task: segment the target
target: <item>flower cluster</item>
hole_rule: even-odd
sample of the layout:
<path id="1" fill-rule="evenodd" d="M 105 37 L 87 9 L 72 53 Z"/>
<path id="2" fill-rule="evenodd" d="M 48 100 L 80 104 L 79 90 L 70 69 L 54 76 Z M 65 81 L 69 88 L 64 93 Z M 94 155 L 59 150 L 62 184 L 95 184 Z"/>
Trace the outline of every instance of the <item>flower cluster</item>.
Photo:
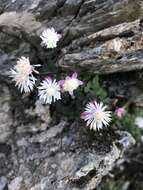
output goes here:
<path id="1" fill-rule="evenodd" d="M 77 73 L 75 72 L 70 76 L 66 76 L 64 80 L 56 81 L 56 79 L 52 79 L 48 77 L 42 81 L 38 87 L 38 94 L 39 98 L 42 102 L 48 104 L 46 103 L 51 104 L 51 103 L 61 99 L 62 95 L 61 94 L 65 92 L 68 92 L 73 98 L 74 96 L 74 91 L 81 85 L 83 85 L 83 82 L 77 78 Z M 15 84 L 21 92 L 31 92 L 33 89 L 37 79 L 36 78 L 33 74 L 39 74 L 39 72 L 34 68 L 39 66 L 41 65 L 31 65 L 30 62 L 29 58 L 27 57 L 22 56 L 22 57 L 18 59 L 17 63 L 14 67 L 10 72 L 10 76 L 15 83 Z M 103 103 L 98 103 L 94 101 L 87 104 L 85 110 L 81 115 L 81 118 L 87 122 L 87 126 L 94 130 L 99 130 L 103 128 L 103 126 L 108 126 L 110 121 L 111 121 L 111 112 L 109 111 L 105 111 L 107 106 L 103 106 Z M 53 48 L 57 47 L 57 44 L 61 37 L 61 35 L 56 32 L 54 28 L 49 28 L 45 30 L 44 30 L 40 36 L 42 42 L 41 44 L 47 48 Z M 121 116 L 123 111 L 121 110 L 117 110 L 117 114 L 119 117 Z"/>
<path id="2" fill-rule="evenodd" d="M 83 84 L 83 82 L 77 79 L 77 73 L 75 73 L 71 76 L 67 76 L 65 79 L 58 82 L 54 79 L 53 81 L 51 78 L 47 78 L 43 81 L 41 82 L 39 88 L 38 86 L 39 94 L 39 99 L 43 101 L 43 102 L 47 104 L 48 103 L 50 104 L 55 101 L 61 99 L 61 92 L 69 92 L 70 95 L 73 96 L 73 91 L 77 89 L 79 86 Z M 40 65 L 31 65 L 29 60 L 30 59 L 23 56 L 22 57 L 18 59 L 17 63 L 11 71 L 10 70 L 10 75 L 15 83 L 15 85 L 19 88 L 21 92 L 29 92 L 33 90 L 35 83 L 37 79 L 33 76 L 33 73 L 37 73 L 38 75 L 38 71 L 35 70 L 35 67 Z M 56 33 L 58 32 L 55 32 L 54 28 L 50 28 L 43 31 L 40 37 L 42 40 L 42 44 L 48 48 L 55 48 L 57 45 L 57 43 L 61 37 L 62 36 Z"/>
<path id="3" fill-rule="evenodd" d="M 77 73 L 75 73 L 71 76 L 73 77 L 67 76 L 65 80 L 60 80 L 58 83 L 55 79 L 53 80 L 50 78 L 49 77 L 45 79 L 45 80 L 41 82 L 40 87 L 38 87 L 39 91 L 39 98 L 45 103 L 47 103 L 51 104 L 53 100 L 54 103 L 57 100 L 61 99 L 61 93 L 65 92 L 69 92 L 72 97 L 73 95 L 73 91 L 77 89 L 83 82 L 77 79 Z"/>

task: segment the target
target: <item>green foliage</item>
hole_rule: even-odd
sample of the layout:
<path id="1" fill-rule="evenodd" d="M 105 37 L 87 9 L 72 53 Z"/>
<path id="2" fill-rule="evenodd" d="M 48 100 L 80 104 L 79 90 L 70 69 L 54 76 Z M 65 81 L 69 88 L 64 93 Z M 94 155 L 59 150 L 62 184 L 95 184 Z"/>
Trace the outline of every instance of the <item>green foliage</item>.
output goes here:
<path id="1" fill-rule="evenodd" d="M 119 122 L 121 126 L 123 126 L 125 130 L 129 131 L 134 137 L 136 140 L 140 138 L 142 130 L 135 125 L 135 118 L 138 116 L 142 116 L 143 114 L 142 112 L 140 112 L 132 113 L 132 114 L 127 112 L 122 118 L 123 119 L 118 120 L 118 122 Z"/>
<path id="2" fill-rule="evenodd" d="M 106 90 L 102 88 L 102 87 L 99 82 L 99 77 L 94 75 L 95 76 L 84 75 L 79 79 L 83 81 L 84 81 L 84 85 L 80 86 L 74 93 L 75 97 L 73 100 L 69 95 L 65 96 L 66 97 L 62 99 L 62 109 L 60 105 L 55 109 L 58 109 L 60 113 L 61 113 L 71 119 L 79 118 L 80 116 L 80 114 L 83 110 L 83 108 L 87 102 L 88 101 L 86 100 L 91 101 L 91 99 L 98 99 L 104 102 L 106 101 L 107 95 Z"/>
<path id="3" fill-rule="evenodd" d="M 95 77 L 87 82 L 87 83 L 84 87 L 84 92 L 87 93 L 91 93 L 91 95 L 92 95 L 99 98 L 99 96 L 102 101 L 107 97 L 107 93 L 101 86 L 99 82 L 99 77 L 97 76 Z"/>
<path id="4" fill-rule="evenodd" d="M 103 184 L 102 182 L 98 189 L 99 190 L 120 190 L 127 189 L 126 186 L 127 188 L 129 184 L 126 180 L 125 182 L 124 179 L 120 178 L 122 179 L 120 179 L 116 181 L 113 179 L 107 179 Z"/>

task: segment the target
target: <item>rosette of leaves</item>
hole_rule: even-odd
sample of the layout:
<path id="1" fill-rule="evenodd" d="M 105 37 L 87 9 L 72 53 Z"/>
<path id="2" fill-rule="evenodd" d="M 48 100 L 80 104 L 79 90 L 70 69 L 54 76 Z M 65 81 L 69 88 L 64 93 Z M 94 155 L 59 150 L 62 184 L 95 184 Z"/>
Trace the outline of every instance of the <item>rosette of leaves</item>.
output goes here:
<path id="1" fill-rule="evenodd" d="M 84 92 L 86 93 L 90 93 L 92 96 L 96 96 L 94 97 L 100 98 L 100 100 L 104 101 L 107 97 L 107 93 L 105 89 L 100 85 L 99 81 L 99 77 L 97 76 L 96 75 L 93 79 L 88 81 L 84 88 Z"/>

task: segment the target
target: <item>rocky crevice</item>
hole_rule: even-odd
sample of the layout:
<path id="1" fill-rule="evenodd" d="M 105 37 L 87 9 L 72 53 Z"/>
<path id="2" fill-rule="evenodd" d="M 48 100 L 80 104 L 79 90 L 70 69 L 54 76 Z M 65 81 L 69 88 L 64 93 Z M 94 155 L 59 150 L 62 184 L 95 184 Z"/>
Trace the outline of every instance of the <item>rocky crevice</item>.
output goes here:
<path id="1" fill-rule="evenodd" d="M 41 105 L 36 96 L 36 92 L 29 96 L 22 96 L 16 90 L 8 76 L 10 68 L 14 65 L 18 57 L 23 55 L 29 56 L 32 64 L 42 64 L 43 69 L 41 69 L 42 77 L 53 71 L 63 73 L 77 71 L 82 74 L 86 72 L 90 75 L 99 74 L 105 77 L 107 82 L 110 82 L 109 91 L 122 91 L 130 89 L 131 93 L 130 98 L 137 105 L 142 106 L 142 88 L 141 84 L 137 85 L 139 78 L 142 74 L 143 64 L 143 56 L 142 17 L 143 3 L 139 0 L 135 1 L 131 0 L 68 0 L 32 0 L 28 1 L 22 0 L 1 0 L 0 5 L 0 109 L 0 186 L 0 190 L 52 190 L 56 189 L 60 190 L 76 190 L 81 189 L 90 190 L 95 189 L 105 175 L 107 175 L 114 167 L 117 160 L 124 157 L 124 152 L 134 145 L 135 141 L 129 133 L 113 130 L 106 131 L 108 135 L 103 142 L 104 134 L 98 137 L 91 134 L 80 121 L 71 123 L 66 119 L 60 118 L 58 122 L 52 120 L 50 107 Z M 53 27 L 63 35 L 56 50 L 47 50 L 40 45 L 41 42 L 39 37 L 42 31 L 48 27 Z M 122 85 L 118 87 L 115 83 L 116 75 L 127 86 L 124 90 Z M 128 76 L 125 81 L 119 76 L 121 72 Z M 127 78 L 132 71 L 135 77 L 132 81 Z M 113 77 L 113 81 L 108 79 Z"/>

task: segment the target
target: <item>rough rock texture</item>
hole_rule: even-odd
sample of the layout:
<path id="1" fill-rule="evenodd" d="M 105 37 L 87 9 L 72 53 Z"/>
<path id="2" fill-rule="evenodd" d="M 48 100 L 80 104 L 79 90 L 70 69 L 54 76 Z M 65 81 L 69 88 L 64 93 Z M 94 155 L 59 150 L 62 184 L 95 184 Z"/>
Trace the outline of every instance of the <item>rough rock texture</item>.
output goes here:
<path id="1" fill-rule="evenodd" d="M 26 97 L 22 97 L 16 90 L 8 77 L 9 70 L 19 57 L 23 55 L 29 56 L 32 63 L 42 64 L 44 68 L 40 71 L 44 76 L 49 71 L 59 72 L 72 71 L 76 68 L 76 71 L 103 74 L 110 74 L 109 81 L 110 81 L 109 90 L 118 92 L 122 95 L 122 87 L 126 85 L 125 89 L 130 95 L 131 100 L 137 105 L 142 106 L 143 95 L 142 91 L 143 85 L 137 86 L 138 80 L 142 81 L 143 58 L 143 35 L 142 37 L 143 23 L 142 19 L 143 13 L 143 0 L 40 0 L 0 0 L 0 190 L 52 190 L 59 189 L 63 190 L 94 189 L 101 180 L 113 167 L 115 162 L 131 144 L 135 144 L 133 139 L 128 133 L 108 134 L 107 141 L 103 142 L 98 138 L 91 138 L 81 123 L 70 124 L 66 121 L 62 120 L 57 124 L 53 123 L 50 114 L 49 106 L 43 106 L 36 99 L 36 95 Z M 45 27 L 54 27 L 63 36 L 55 50 L 47 50 L 40 46 L 41 42 L 39 36 Z M 131 76 L 132 80 L 123 77 L 117 74 L 120 81 L 123 80 L 120 87 L 117 80 L 113 80 L 115 73 L 132 71 Z M 134 80 L 132 76 L 137 76 Z"/>
<path id="2" fill-rule="evenodd" d="M 18 56 L 25 54 L 26 55 L 30 55 L 33 62 L 38 61 L 43 63 L 56 63 L 63 68 L 71 69 L 76 68 L 85 71 L 85 70 L 94 73 L 108 73 L 121 72 L 136 70 L 140 70 L 143 68 L 142 45 L 142 22 L 141 18 L 143 15 L 143 4 L 141 0 L 133 1 L 135 0 L 99 0 L 101 1 L 93 0 L 52 0 L 44 1 L 46 0 L 23 1 L 24 0 L 16 1 L 7 0 L 0 2 L 1 11 L 0 20 L 0 61 L 1 68 L 0 72 L 2 76 L 7 74 L 7 69 L 10 68 L 12 63 L 14 63 Z M 54 60 L 54 51 L 48 51 L 43 53 L 43 49 L 40 46 L 40 39 L 38 37 L 43 29 L 51 26 L 57 29 L 63 36 L 59 47 L 57 50 L 57 56 Z"/>
<path id="3" fill-rule="evenodd" d="M 79 189 L 88 190 L 95 189 L 103 177 L 109 173 L 113 168 L 117 160 L 123 158 L 124 152 L 134 145 L 135 141 L 129 133 L 125 132 L 108 130 L 103 133 L 93 136 L 94 133 L 90 133 L 81 122 L 68 123 L 66 120 L 62 120 L 57 124 L 52 124 L 49 110 L 49 106 L 43 106 L 38 100 L 33 107 L 33 105 L 28 108 L 22 108 L 21 104 L 25 105 L 26 103 L 17 100 L 12 100 L 11 92 L 7 86 L 3 84 L 1 104 L 1 112 L 0 137 L 0 189 L 3 190 L 7 189 L 10 190 L 53 190 L 57 189 L 62 190 L 73 189 L 77 190 Z"/>
<path id="4" fill-rule="evenodd" d="M 13 120 L 11 116 L 10 105 L 10 101 L 11 97 L 8 89 L 5 85 L 2 89 L 1 87 L 0 94 L 1 94 L 0 103 L 0 124 L 1 122 L 0 127 L 0 143 L 6 142 L 7 141 L 9 137 L 12 132 L 12 130 L 10 129 L 12 126 Z"/>
<path id="5" fill-rule="evenodd" d="M 9 83 L 8 77 L 8 71 L 21 55 L 29 56 L 32 63 L 42 64 L 43 66 L 39 72 L 44 76 L 52 72 L 57 73 L 60 71 L 67 72 L 75 70 L 81 72 L 88 72 L 91 74 L 110 74 L 133 71 L 131 72 L 139 71 L 140 80 L 140 84 L 142 84 L 143 54 L 142 50 L 143 44 L 142 30 L 143 24 L 142 20 L 143 12 L 143 4 L 142 0 L 59 0 L 33 0 L 29 1 L 21 0 L 1 0 L 0 3 L 0 70 L 0 78 Z M 43 30 L 48 27 L 54 27 L 63 36 L 59 43 L 58 47 L 54 50 L 47 50 L 40 45 L 41 41 L 39 36 Z M 142 104 L 142 92 L 131 99 L 138 105 Z"/>
<path id="6" fill-rule="evenodd" d="M 94 189 L 101 181 L 102 177 L 108 174 L 114 166 L 116 160 L 123 156 L 124 151 L 128 150 L 136 142 L 129 133 L 118 131 L 115 133 L 106 132 L 106 137 L 102 134 L 97 134 L 100 136 L 93 136 L 93 133 L 90 134 L 82 124 L 77 122 L 70 124 L 65 120 L 61 120 L 57 125 L 49 126 L 50 116 L 49 120 L 45 120 L 41 116 L 41 122 L 35 121 L 30 121 L 30 118 L 27 118 L 28 123 L 26 124 L 16 120 L 9 128 L 10 133 L 6 134 L 1 132 L 1 135 L 4 134 L 3 141 L 0 145 L 0 188 L 3 190 L 6 188 L 9 190 L 53 190 L 57 189 L 62 190 L 72 189 L 79 190 L 77 189 L 89 190 Z M 36 107 L 24 113 L 30 117 L 41 115 L 37 114 L 37 105 L 43 106 L 36 102 Z M 14 120 L 13 115 L 6 115 L 8 121 Z M 9 92 L 5 91 L 5 97 Z M 44 122 L 46 127 L 42 128 Z M 46 106 L 44 110 L 48 110 Z M 1 124 L 0 128 L 4 126 Z M 39 109 L 43 112 L 43 109 Z M 48 117 L 48 111 L 47 113 L 47 119 Z"/>

